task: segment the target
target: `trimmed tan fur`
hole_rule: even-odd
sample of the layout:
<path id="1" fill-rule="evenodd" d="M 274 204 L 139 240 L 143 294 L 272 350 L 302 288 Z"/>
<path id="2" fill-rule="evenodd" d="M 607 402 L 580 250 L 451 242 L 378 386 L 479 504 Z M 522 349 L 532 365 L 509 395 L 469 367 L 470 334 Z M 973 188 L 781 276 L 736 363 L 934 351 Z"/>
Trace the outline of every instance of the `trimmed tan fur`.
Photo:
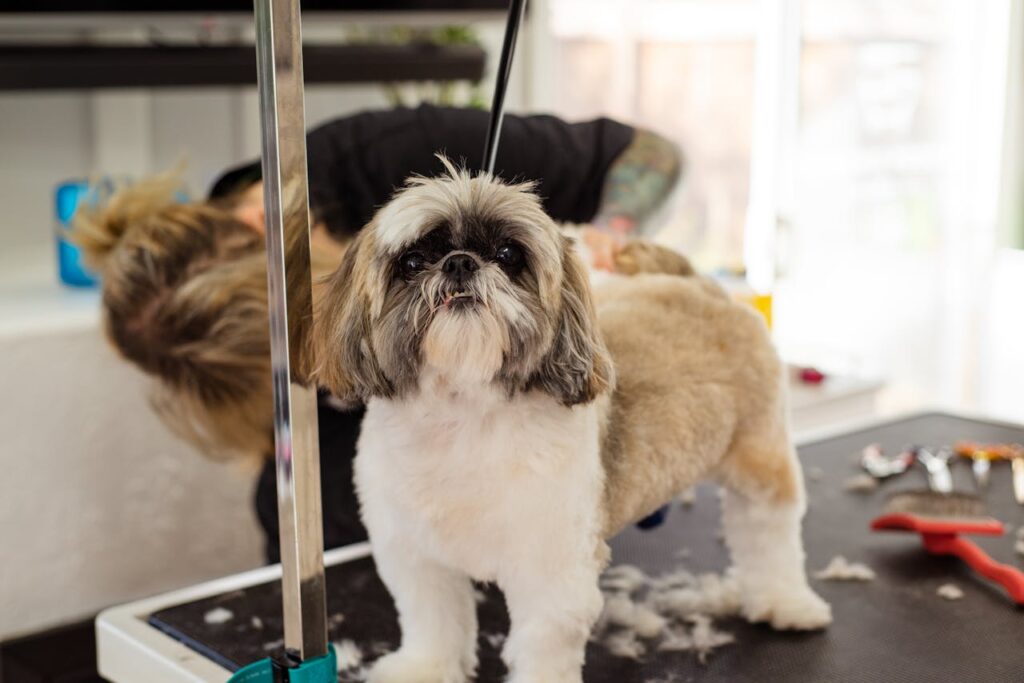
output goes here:
<path id="1" fill-rule="evenodd" d="M 616 366 L 617 385 L 605 412 L 602 458 L 606 472 L 606 537 L 650 513 L 711 472 L 727 485 L 779 502 L 793 502 L 799 497 L 800 477 L 787 436 L 782 367 L 762 319 L 752 309 L 732 301 L 720 287 L 707 278 L 644 274 L 610 280 L 595 291 L 599 327 Z"/>

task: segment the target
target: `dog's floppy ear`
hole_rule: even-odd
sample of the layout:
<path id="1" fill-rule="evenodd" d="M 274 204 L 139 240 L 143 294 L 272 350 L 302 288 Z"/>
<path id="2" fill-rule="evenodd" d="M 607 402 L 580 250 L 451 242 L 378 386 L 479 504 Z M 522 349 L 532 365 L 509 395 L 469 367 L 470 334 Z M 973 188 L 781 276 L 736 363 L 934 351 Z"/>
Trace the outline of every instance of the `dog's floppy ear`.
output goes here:
<path id="1" fill-rule="evenodd" d="M 313 352 L 315 360 L 313 379 L 342 401 L 349 402 L 363 401 L 372 396 L 391 394 L 389 383 L 381 371 L 371 343 L 371 290 L 372 231 L 367 228 L 360 233 L 346 252 L 339 268 L 326 280 L 314 314 Z"/>
<path id="2" fill-rule="evenodd" d="M 558 302 L 560 307 L 552 346 L 530 384 L 545 391 L 567 406 L 588 403 L 614 385 L 614 371 L 610 357 L 596 327 L 596 317 L 587 272 L 568 239 L 563 238 L 562 257 L 562 279 Z"/>

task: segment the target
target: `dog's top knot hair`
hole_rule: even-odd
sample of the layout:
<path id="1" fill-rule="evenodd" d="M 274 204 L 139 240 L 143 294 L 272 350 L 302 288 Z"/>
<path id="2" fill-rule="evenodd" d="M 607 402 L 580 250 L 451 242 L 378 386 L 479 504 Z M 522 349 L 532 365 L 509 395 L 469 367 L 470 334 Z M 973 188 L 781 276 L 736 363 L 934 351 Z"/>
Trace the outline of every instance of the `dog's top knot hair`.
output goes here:
<path id="1" fill-rule="evenodd" d="M 517 191 L 526 192 L 535 192 L 537 185 L 537 181 L 507 181 L 487 171 L 473 171 L 467 167 L 464 161 L 458 166 L 442 151 L 433 154 L 445 168 L 445 173 L 441 175 L 432 177 L 416 174 L 409 177 L 405 182 L 405 188 L 425 185 L 438 181 L 457 184 L 466 184 L 476 182 L 480 184 L 494 184 L 503 185 Z"/>
<path id="2" fill-rule="evenodd" d="M 464 166 L 457 166 L 441 152 L 436 155 L 446 171 L 435 177 L 415 175 L 408 178 L 405 184 L 375 218 L 379 235 L 388 252 L 400 249 L 422 236 L 422 231 L 437 222 L 459 215 L 519 217 L 524 223 L 537 225 L 550 220 L 545 213 L 540 198 L 535 194 L 536 182 L 509 183 L 488 172 L 472 172 Z"/>
<path id="3" fill-rule="evenodd" d="M 452 179 L 456 179 L 461 175 L 468 175 L 469 173 L 465 166 L 463 166 L 458 170 L 443 152 L 439 152 L 434 155 L 445 167 Z"/>

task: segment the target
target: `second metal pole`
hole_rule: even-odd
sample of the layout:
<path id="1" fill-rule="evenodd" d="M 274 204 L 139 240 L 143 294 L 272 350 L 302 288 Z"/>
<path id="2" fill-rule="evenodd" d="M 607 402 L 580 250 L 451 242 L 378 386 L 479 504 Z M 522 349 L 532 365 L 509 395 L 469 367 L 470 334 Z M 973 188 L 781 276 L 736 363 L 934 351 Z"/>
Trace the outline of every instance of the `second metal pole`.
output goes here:
<path id="1" fill-rule="evenodd" d="M 498 67 L 485 145 L 482 169 L 489 173 L 494 173 L 498 145 L 503 121 L 505 96 L 511 71 L 518 32 L 525 10 L 526 0 L 511 0 L 509 9 L 501 54 Z"/>

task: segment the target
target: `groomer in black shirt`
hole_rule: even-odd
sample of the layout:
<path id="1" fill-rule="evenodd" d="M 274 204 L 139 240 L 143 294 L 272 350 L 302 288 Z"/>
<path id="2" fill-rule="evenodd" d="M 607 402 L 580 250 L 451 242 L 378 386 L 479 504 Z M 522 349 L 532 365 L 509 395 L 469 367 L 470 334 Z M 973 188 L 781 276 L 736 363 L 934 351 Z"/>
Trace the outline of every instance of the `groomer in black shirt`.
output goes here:
<path id="1" fill-rule="evenodd" d="M 605 118 L 570 124 L 553 116 L 505 116 L 495 174 L 509 181 L 535 181 L 546 211 L 557 221 L 580 224 L 597 268 L 611 269 L 614 250 L 627 234 L 642 234 L 681 176 L 681 159 L 676 147 L 661 136 Z M 314 221 L 313 242 L 319 249 L 340 249 L 413 173 L 430 177 L 444 171 L 435 154 L 440 152 L 471 169 L 479 166 L 488 118 L 486 111 L 425 106 L 412 109 L 372 111 L 333 120 L 309 132 L 307 142 L 310 203 Z M 365 539 L 352 484 L 352 466 L 363 410 L 339 411 L 322 395 L 319 408 L 320 443 L 325 545 L 331 548 Z M 225 173 L 211 189 L 210 200 L 228 205 L 235 215 L 262 233 L 265 228 L 260 163 L 254 162 Z M 268 459 L 257 484 L 256 510 L 266 535 L 268 561 L 279 560 L 275 473 L 273 459 Z"/>
<path id="2" fill-rule="evenodd" d="M 495 173 L 508 181 L 535 180 L 546 210 L 556 221 L 589 225 L 583 234 L 595 256 L 595 267 L 609 268 L 615 244 L 627 234 L 639 234 L 649 228 L 651 216 L 663 203 L 681 175 L 681 157 L 675 145 L 656 134 L 605 118 L 573 124 L 547 115 L 522 116 L 505 115 Z M 307 141 L 310 204 L 316 225 L 338 242 L 352 237 L 411 175 L 434 176 L 444 171 L 435 154 L 442 151 L 448 158 L 471 169 L 479 166 L 489 115 L 483 110 L 421 106 L 417 108 L 371 111 L 335 119 L 310 131 Z M 261 172 L 258 160 L 223 174 L 210 191 L 210 198 L 233 202 L 235 214 L 262 232 L 264 223 Z M 313 236 L 324 244 L 322 233 Z"/>

